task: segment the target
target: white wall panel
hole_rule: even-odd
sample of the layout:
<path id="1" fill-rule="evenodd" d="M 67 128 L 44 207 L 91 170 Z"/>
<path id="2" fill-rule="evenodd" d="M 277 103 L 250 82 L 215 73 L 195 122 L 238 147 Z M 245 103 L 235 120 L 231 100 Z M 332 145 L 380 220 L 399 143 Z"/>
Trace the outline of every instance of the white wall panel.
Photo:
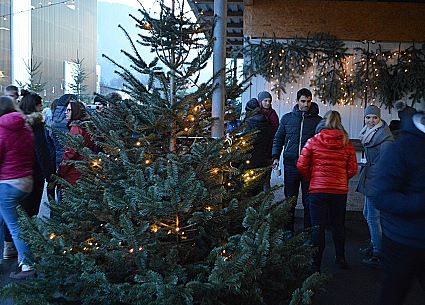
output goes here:
<path id="1" fill-rule="evenodd" d="M 12 15 L 11 38 L 12 69 L 12 80 L 15 84 L 18 81 L 24 83 L 28 81 L 29 77 L 26 67 L 26 63 L 30 62 L 31 54 L 31 0 L 12 0 Z"/>

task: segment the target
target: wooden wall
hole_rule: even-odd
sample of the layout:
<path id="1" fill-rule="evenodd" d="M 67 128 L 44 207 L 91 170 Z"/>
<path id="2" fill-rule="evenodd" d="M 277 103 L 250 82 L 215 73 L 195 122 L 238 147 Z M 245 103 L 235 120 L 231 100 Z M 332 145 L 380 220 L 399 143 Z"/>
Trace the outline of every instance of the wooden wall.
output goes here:
<path id="1" fill-rule="evenodd" d="M 254 37 L 273 37 L 273 33 L 277 38 L 307 37 L 309 34 L 323 32 L 329 33 L 342 40 L 360 41 L 364 40 L 414 42 L 425 42 L 425 3 L 370 2 L 366 1 L 330 1 L 308 0 L 253 0 L 252 5 L 244 5 L 244 35 Z"/>

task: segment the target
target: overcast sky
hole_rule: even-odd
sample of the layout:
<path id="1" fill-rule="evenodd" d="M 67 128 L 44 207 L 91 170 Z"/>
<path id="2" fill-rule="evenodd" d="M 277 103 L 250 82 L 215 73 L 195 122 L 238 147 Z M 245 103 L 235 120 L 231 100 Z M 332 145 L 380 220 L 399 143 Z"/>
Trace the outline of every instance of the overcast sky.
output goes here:
<path id="1" fill-rule="evenodd" d="M 108 84 L 118 77 L 113 71 L 117 68 L 104 58 L 102 58 L 102 54 L 105 54 L 112 58 L 119 63 L 127 67 L 130 63 L 128 59 L 120 50 L 123 49 L 131 52 L 131 48 L 129 43 L 120 29 L 118 29 L 118 24 L 122 25 L 133 39 L 137 39 L 137 35 L 140 31 L 134 26 L 135 22 L 128 16 L 129 12 L 137 17 L 141 16 L 135 11 L 141 7 L 137 0 L 98 0 L 98 62 L 101 67 L 101 78 L 104 83 Z M 158 0 L 140 0 L 146 10 L 156 13 L 160 11 Z M 154 54 L 149 53 L 150 49 L 147 46 L 143 52 L 143 47 L 137 46 L 143 54 L 144 59 L 149 62 L 154 58 Z M 202 74 L 202 81 L 206 81 L 212 74 L 212 59 L 207 69 L 207 73 Z M 165 4 L 171 7 L 171 0 L 166 0 Z M 185 5 L 186 10 L 190 10 L 189 4 Z"/>
<path id="2" fill-rule="evenodd" d="M 136 0 L 98 0 L 98 2 L 115 3 L 117 3 L 137 8 L 137 9 L 140 8 L 140 3 Z M 157 0 L 139 0 L 145 7 L 147 10 L 152 9 L 159 8 L 159 1 Z M 172 6 L 171 5 L 172 0 L 165 0 L 165 4 L 168 6 Z M 176 4 L 178 1 L 180 0 L 176 0 Z M 188 5 L 188 9 L 190 9 Z"/>

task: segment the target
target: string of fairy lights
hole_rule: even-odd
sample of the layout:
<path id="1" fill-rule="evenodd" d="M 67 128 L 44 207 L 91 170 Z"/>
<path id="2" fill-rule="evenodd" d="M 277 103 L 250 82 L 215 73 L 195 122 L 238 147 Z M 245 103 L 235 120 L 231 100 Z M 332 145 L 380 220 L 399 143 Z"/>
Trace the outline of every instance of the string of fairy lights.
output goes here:
<path id="1" fill-rule="evenodd" d="M 320 102 L 325 105 L 350 106 L 362 108 L 369 104 L 379 104 L 392 109 L 395 100 L 411 98 L 411 92 L 415 92 L 415 102 L 420 101 L 425 95 L 422 91 L 414 88 L 413 84 L 423 83 L 425 62 L 425 52 L 411 44 L 391 42 L 380 43 L 373 47 L 369 46 L 377 41 L 348 42 L 341 41 L 333 37 L 322 37 L 319 32 L 317 38 L 309 39 L 279 40 L 275 39 L 249 42 L 248 46 L 243 50 L 248 62 L 244 68 L 246 75 L 261 75 L 269 85 L 269 90 L 275 94 L 275 101 L 285 104 L 294 103 L 295 99 L 294 94 L 303 87 L 311 88 Z"/>
<path id="2" fill-rule="evenodd" d="M 29 9 L 22 10 L 0 15 L 0 20 L 6 21 L 11 17 L 16 16 L 14 15 L 25 13 L 39 10 L 49 8 L 60 5 L 64 5 L 71 6 L 71 7 L 75 6 L 75 0 L 63 0 L 58 2 L 52 1 L 48 1 L 47 4 L 44 3 L 40 1 L 37 6 L 32 5 Z"/>

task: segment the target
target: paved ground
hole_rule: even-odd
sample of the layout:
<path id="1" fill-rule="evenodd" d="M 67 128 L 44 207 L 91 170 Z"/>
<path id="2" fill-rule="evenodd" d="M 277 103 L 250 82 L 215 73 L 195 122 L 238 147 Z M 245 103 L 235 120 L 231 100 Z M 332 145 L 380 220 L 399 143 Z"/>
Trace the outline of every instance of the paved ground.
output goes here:
<path id="1" fill-rule="evenodd" d="M 326 292 L 316 298 L 313 305 L 376 305 L 381 287 L 380 283 L 382 271 L 366 267 L 361 264 L 363 256 L 359 254 L 359 248 L 364 246 L 368 238 L 368 231 L 367 226 L 360 212 L 348 212 L 346 223 L 346 258 L 350 266 L 350 270 L 340 270 L 334 263 L 334 250 L 331 235 L 328 231 L 326 238 L 326 248 L 324 253 L 323 266 L 322 271 L 332 275 L 332 278 L 326 287 Z M 425 300 L 418 283 L 415 283 L 415 285 L 411 290 L 405 302 L 405 305 L 425 305 Z"/>
<path id="2" fill-rule="evenodd" d="M 10 283 L 14 280 L 9 279 L 9 274 L 16 269 L 16 260 L 4 260 L 2 264 L 0 266 L 0 287 L 3 287 L 9 283 Z M 13 305 L 13 302 L 9 299 L 0 298 L 0 305 Z"/>

